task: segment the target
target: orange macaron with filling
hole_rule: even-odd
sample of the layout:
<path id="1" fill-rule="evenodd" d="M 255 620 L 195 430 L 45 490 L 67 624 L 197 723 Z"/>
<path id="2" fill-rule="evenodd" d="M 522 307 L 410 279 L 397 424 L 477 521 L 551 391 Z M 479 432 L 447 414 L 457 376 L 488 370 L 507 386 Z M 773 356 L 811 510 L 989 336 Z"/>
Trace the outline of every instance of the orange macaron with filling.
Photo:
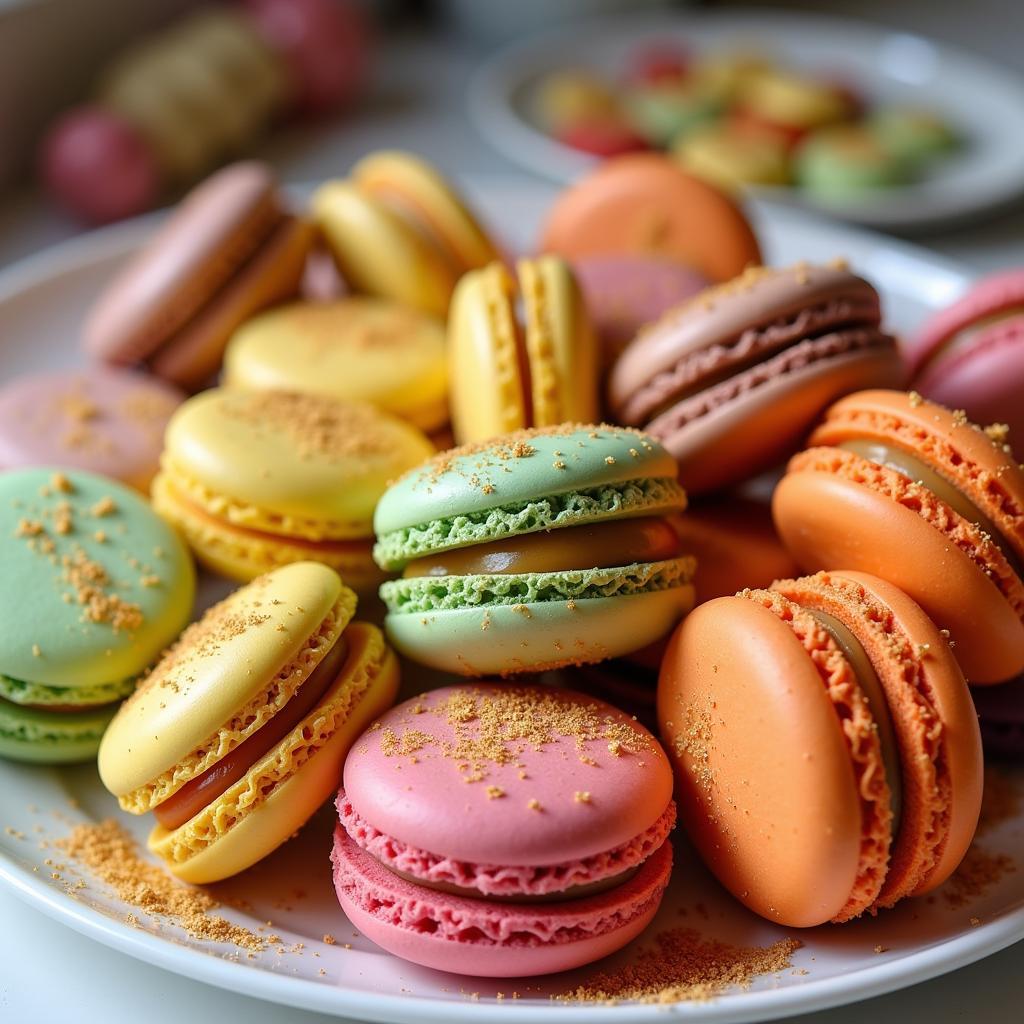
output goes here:
<path id="1" fill-rule="evenodd" d="M 835 572 L 775 583 L 770 590 L 749 590 L 699 606 L 674 633 L 659 678 L 658 715 L 662 735 L 675 759 L 680 814 L 691 840 L 723 885 L 751 910 L 779 924 L 798 927 L 845 921 L 935 889 L 956 869 L 971 842 L 980 812 L 983 766 L 978 724 L 967 685 L 945 638 L 917 604 L 890 583 L 858 572 Z"/>
<path id="2" fill-rule="evenodd" d="M 1002 682 L 1024 672 L 1024 472 L 1008 446 L 1005 426 L 982 428 L 969 422 L 964 415 L 901 391 L 863 391 L 835 402 L 811 436 L 807 450 L 793 457 L 773 496 L 773 513 L 780 536 L 805 572 L 839 566 L 876 574 L 904 589 L 952 638 L 955 653 L 970 683 Z"/>

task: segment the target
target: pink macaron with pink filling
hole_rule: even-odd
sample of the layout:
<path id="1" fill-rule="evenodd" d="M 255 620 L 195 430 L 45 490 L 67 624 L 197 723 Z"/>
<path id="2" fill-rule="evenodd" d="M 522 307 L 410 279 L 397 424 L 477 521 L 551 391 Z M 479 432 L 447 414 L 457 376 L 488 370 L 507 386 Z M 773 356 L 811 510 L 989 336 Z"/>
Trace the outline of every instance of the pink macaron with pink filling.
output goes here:
<path id="1" fill-rule="evenodd" d="M 905 354 L 913 379 L 912 386 L 924 396 L 949 407 L 964 409 L 972 421 L 981 423 L 1006 422 L 1015 438 L 1024 436 L 1024 334 L 1024 269 L 1016 269 L 985 277 L 956 302 L 932 316 L 917 334 L 905 342 Z"/>
<path id="2" fill-rule="evenodd" d="M 475 976 L 514 977 L 551 973 L 580 966 L 619 950 L 651 922 L 668 882 L 673 857 L 668 839 L 675 822 L 671 767 L 654 735 L 625 713 L 592 698 L 569 691 L 479 683 L 440 689 L 400 705 L 383 716 L 356 742 L 345 765 L 333 851 L 334 879 L 340 903 L 355 927 L 389 952 L 421 965 Z"/>

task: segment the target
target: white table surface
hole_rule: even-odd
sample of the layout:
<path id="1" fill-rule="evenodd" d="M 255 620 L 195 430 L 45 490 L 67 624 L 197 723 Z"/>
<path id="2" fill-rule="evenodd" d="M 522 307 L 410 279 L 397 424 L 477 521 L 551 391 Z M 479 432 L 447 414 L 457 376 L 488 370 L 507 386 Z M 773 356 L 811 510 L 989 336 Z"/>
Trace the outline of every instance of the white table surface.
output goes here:
<path id="1" fill-rule="evenodd" d="M 252 1024 L 310 1024 L 338 1019 L 256 1002 L 163 972 L 91 942 L 0 891 L 0 1021 L 4 1024 L 96 1024 L 143 1019 L 149 1024 L 199 1024 L 239 1020 Z M 333 124 L 285 129 L 257 153 L 273 163 L 287 181 L 313 181 L 343 172 L 357 157 L 374 148 L 396 145 L 421 152 L 450 172 L 472 174 L 519 174 L 475 136 L 463 113 L 462 92 L 477 55 L 447 41 L 407 39 L 391 43 L 379 58 L 372 90 L 356 113 Z M 793 1019 L 796 1024 L 836 1024 L 904 1024 L 906 1020 L 971 1021 L 975 1024 L 999 1024 L 1019 1018 L 1024 997 L 1024 946 L 1024 942 L 984 961 L 928 983 L 854 1007 Z M 921 241 L 982 271 L 1024 261 L 1024 209 L 1016 209 L 985 224 L 934 234 Z M 0 266 L 74 234 L 77 228 L 26 189 L 0 203 Z M 930 16 L 935 34 L 956 41 L 958 27 L 948 11 L 965 7 L 912 0 L 903 6 L 876 0 L 861 0 L 856 4 L 835 2 L 831 8 L 865 15 L 877 12 L 879 20 L 928 33 Z M 989 38 L 994 56 L 1018 55 L 1019 38 L 1008 49 L 995 17 L 1001 0 L 972 0 L 970 42 L 978 49 Z M 976 29 L 987 13 L 993 15 L 987 37 Z"/>

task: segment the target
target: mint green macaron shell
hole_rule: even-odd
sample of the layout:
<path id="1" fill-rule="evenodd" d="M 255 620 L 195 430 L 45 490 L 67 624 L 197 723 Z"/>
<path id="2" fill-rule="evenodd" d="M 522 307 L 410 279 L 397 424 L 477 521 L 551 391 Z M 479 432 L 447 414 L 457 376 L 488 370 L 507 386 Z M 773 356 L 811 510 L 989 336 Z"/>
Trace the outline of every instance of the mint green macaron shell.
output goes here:
<path id="1" fill-rule="evenodd" d="M 89 761 L 95 758 L 104 732 L 117 709 L 117 704 L 80 712 L 53 712 L 18 706 L 0 699 L 0 758 L 35 764 L 69 764 Z"/>
<path id="2" fill-rule="evenodd" d="M 47 468 L 0 473 L 0 562 L 3 566 L 3 586 L 0 591 L 0 674 L 46 687 L 70 688 L 119 687 L 145 669 L 176 637 L 190 618 L 195 590 L 193 562 L 175 531 L 156 515 L 139 493 L 103 477 L 79 471 L 64 470 L 65 490 L 53 483 L 58 470 Z"/>
<path id="3" fill-rule="evenodd" d="M 128 696 L 135 689 L 135 678 L 114 682 L 81 687 L 53 687 L 11 678 L 0 673 L 0 697 L 17 705 L 45 706 L 52 705 L 72 705 L 83 708 L 100 706 L 118 702 Z"/>
<path id="4" fill-rule="evenodd" d="M 645 591 L 626 596 L 599 597 L 566 601 L 480 606 L 431 612 L 388 615 L 384 623 L 390 642 L 400 653 L 429 667 L 466 676 L 504 675 L 524 671 L 538 671 L 573 664 L 596 662 L 630 653 L 666 635 L 694 603 L 693 585 L 686 584 L 661 590 Z"/>

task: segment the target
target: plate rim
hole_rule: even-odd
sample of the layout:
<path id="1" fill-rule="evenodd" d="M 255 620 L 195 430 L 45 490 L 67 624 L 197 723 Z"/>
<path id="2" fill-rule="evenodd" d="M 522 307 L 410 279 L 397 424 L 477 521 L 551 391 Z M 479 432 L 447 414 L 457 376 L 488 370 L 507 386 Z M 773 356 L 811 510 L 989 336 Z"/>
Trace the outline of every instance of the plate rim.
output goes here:
<path id="1" fill-rule="evenodd" d="M 627 27 L 630 36 L 652 35 L 669 27 L 685 33 L 685 24 L 734 26 L 738 33 L 748 24 L 757 27 L 799 25 L 817 32 L 854 33 L 873 39 L 876 46 L 889 39 L 912 39 L 929 46 L 943 60 L 972 66 L 988 78 L 999 79 L 1002 90 L 1015 95 L 1024 109 L 1024 77 L 1000 62 L 988 60 L 969 49 L 917 33 L 837 14 L 752 8 L 725 10 L 684 9 L 639 15 L 602 15 L 556 26 L 508 43 L 483 60 L 472 73 L 465 89 L 465 109 L 474 128 L 491 147 L 522 168 L 563 185 L 600 165 L 600 159 L 575 151 L 548 137 L 516 112 L 509 99 L 512 89 L 528 80 L 528 66 L 571 34 L 607 34 Z M 906 213 L 896 195 L 866 202 L 832 203 L 805 198 L 798 189 L 787 187 L 751 187 L 746 192 L 755 202 L 796 208 L 866 226 L 897 228 L 923 228 L 956 223 L 983 212 L 993 212 L 1024 195 L 1024 149 L 1013 164 L 1016 174 L 1004 170 L 998 191 L 946 198 L 939 209 L 923 213 Z M 532 154 L 549 149 L 549 159 L 534 158 Z"/>

